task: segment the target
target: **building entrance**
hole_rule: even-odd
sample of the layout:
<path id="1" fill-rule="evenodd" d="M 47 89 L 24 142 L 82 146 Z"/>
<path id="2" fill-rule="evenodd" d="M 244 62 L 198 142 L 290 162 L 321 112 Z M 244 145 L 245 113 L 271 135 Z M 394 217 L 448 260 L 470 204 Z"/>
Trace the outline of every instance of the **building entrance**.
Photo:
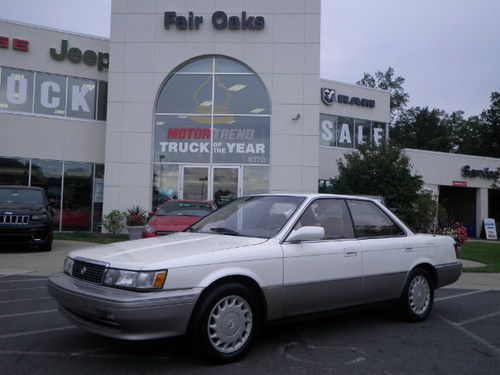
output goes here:
<path id="1" fill-rule="evenodd" d="M 449 225 L 459 222 L 465 226 L 466 226 L 469 236 L 476 237 L 476 189 L 474 188 L 467 188 L 447 186 L 439 186 L 439 201 L 447 211 L 448 217 Z"/>
<path id="2" fill-rule="evenodd" d="M 179 185 L 179 197 L 182 199 L 213 200 L 219 207 L 233 199 L 241 195 L 242 189 L 241 166 L 204 166 L 182 165 L 181 169 Z"/>

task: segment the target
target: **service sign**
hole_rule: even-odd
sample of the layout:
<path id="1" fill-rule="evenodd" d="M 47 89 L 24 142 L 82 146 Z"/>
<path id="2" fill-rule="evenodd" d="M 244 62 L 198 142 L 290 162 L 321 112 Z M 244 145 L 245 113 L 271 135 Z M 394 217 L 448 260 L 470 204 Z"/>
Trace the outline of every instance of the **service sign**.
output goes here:
<path id="1" fill-rule="evenodd" d="M 178 116 L 174 115 L 160 115 L 156 117 L 155 161 L 162 162 L 202 163 L 237 164 L 269 164 L 269 157 L 270 119 L 266 117 L 259 118 L 240 116 L 226 116 L 214 117 L 214 127 L 210 127 L 210 118 L 195 115 L 191 116 L 187 115 Z"/>
<path id="2" fill-rule="evenodd" d="M 485 218 L 484 221 L 484 227 L 485 231 L 486 239 L 496 240 L 497 238 L 497 233 L 495 219 L 491 218 Z"/>

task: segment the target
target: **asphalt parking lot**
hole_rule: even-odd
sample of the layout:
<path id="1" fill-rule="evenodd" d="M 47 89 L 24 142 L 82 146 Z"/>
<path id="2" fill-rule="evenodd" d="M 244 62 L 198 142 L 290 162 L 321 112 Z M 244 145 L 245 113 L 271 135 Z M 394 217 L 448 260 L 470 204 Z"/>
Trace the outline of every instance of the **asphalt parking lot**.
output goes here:
<path id="1" fill-rule="evenodd" d="M 189 350 L 181 339 L 167 339 L 144 342 L 126 342 L 93 335 L 74 326 L 59 314 L 55 303 L 47 293 L 45 276 L 5 275 L 0 278 L 0 361 L 2 374 L 49 374 L 68 373 L 77 374 L 100 373 L 187 373 L 191 374 L 204 373 L 283 374 L 358 373 L 399 374 L 464 374 L 468 373 L 499 374 L 500 367 L 500 291 L 448 289 L 437 290 L 434 312 L 426 322 L 414 324 L 399 321 L 385 308 L 373 308 L 310 320 L 271 326 L 261 333 L 252 351 L 242 361 L 224 366 L 212 366 L 198 360 Z"/>

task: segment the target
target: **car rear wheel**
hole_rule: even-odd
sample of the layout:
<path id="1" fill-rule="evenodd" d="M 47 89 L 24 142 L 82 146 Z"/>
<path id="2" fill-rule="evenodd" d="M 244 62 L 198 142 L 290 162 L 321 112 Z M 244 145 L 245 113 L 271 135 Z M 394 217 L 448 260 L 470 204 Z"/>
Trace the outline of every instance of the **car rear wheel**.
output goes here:
<path id="1" fill-rule="evenodd" d="M 397 303 L 397 307 L 398 311 L 403 318 L 408 321 L 416 322 L 425 320 L 431 312 L 434 300 L 434 291 L 432 279 L 426 270 L 416 268 L 412 271 L 407 281 L 402 295 Z"/>
<path id="2" fill-rule="evenodd" d="M 240 284 L 227 284 L 219 287 L 210 292 L 203 301 L 193 317 L 193 322 L 190 334 L 191 343 L 195 349 L 211 362 L 220 363 L 232 362 L 241 358 L 248 352 L 254 338 L 258 322 L 258 313 L 256 299 L 251 290 Z"/>

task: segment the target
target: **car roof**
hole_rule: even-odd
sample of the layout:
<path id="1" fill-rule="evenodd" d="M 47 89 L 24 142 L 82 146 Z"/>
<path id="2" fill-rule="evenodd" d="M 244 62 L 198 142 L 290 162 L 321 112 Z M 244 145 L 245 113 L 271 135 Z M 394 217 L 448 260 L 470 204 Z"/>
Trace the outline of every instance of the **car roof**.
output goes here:
<path id="1" fill-rule="evenodd" d="M 43 191 L 44 189 L 40 187 L 29 186 L 17 185 L 0 185 L 0 189 L 16 189 L 35 190 L 41 190 Z"/>
<path id="2" fill-rule="evenodd" d="M 284 196 L 301 197 L 314 199 L 315 198 L 331 198 L 354 199 L 372 201 L 377 200 L 371 197 L 373 196 L 351 195 L 337 194 L 315 193 L 306 193 L 302 194 L 298 193 L 272 193 L 270 194 L 258 194 L 252 196 Z"/>

